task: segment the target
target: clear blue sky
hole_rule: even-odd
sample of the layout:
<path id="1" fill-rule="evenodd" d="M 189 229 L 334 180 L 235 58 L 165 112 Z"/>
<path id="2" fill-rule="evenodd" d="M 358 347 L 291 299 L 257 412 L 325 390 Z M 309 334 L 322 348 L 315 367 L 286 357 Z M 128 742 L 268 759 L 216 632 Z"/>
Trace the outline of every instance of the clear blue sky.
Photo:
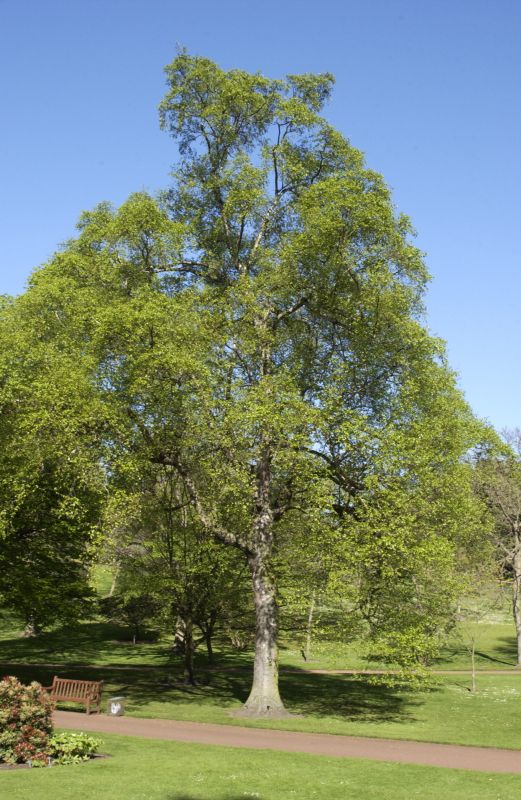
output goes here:
<path id="1" fill-rule="evenodd" d="M 521 3 L 516 0 L 329 0 L 302 3 L 295 0 L 201 0 L 193 3 L 161 0 L 0 0 L 0 183 L 0 292 L 21 293 L 28 274 L 73 233 L 78 213 L 104 199 L 119 204 L 132 190 L 164 188 L 176 156 L 174 143 L 159 130 L 156 109 L 165 89 L 162 67 L 174 58 L 176 42 L 229 68 L 238 67 L 276 77 L 288 72 L 331 71 L 337 76 L 336 90 L 327 111 L 330 120 L 366 153 L 368 165 L 381 172 L 392 187 L 397 207 L 411 216 L 434 279 L 427 299 L 429 328 L 447 340 L 451 363 L 460 374 L 460 383 L 476 413 L 499 427 L 521 425 L 520 312 L 521 268 Z"/>

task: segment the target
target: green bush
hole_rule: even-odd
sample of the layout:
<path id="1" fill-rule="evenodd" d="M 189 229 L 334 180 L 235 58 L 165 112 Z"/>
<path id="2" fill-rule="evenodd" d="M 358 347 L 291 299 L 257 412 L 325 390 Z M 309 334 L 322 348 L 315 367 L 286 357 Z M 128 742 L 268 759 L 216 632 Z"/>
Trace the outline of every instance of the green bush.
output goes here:
<path id="1" fill-rule="evenodd" d="M 33 682 L 28 687 L 20 683 L 17 678 L 9 676 L 0 681 L 0 761 L 13 764 L 31 761 L 35 764 L 47 764 L 49 738 L 53 732 L 52 713 L 54 705 L 49 696 L 39 683 Z"/>
<path id="2" fill-rule="evenodd" d="M 49 741 L 49 753 L 55 764 L 67 765 L 72 764 L 77 764 L 90 758 L 98 751 L 101 741 L 84 733 L 77 733 L 61 732 L 53 735 Z"/>

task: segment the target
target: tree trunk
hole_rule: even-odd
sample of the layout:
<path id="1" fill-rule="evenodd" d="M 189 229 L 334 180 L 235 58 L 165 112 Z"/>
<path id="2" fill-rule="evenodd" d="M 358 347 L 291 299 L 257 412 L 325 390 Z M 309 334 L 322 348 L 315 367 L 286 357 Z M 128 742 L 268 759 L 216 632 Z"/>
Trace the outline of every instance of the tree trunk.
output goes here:
<path id="1" fill-rule="evenodd" d="M 184 670 L 185 674 L 184 679 L 185 684 L 196 685 L 194 669 L 194 653 L 193 628 L 193 623 L 191 619 L 184 619 Z"/>
<path id="2" fill-rule="evenodd" d="M 209 618 L 199 625 L 202 631 L 207 650 L 208 660 L 208 665 L 213 665 L 214 661 L 213 647 L 212 643 L 214 631 L 217 619 L 217 611 L 212 611 Z"/>
<path id="3" fill-rule="evenodd" d="M 517 666 L 521 668 L 521 548 L 515 552 L 513 563 L 513 569 L 514 573 L 512 589 L 513 609 L 513 613 L 516 631 L 517 647 Z"/>
<path id="4" fill-rule="evenodd" d="M 35 621 L 33 616 L 29 615 L 26 621 L 26 625 L 23 632 L 23 638 L 33 638 L 37 636 L 41 633 L 41 629 Z"/>
<path id="5" fill-rule="evenodd" d="M 116 588 L 119 572 L 120 566 L 119 562 L 116 562 L 112 576 L 111 584 L 108 596 L 111 597 L 113 596 Z"/>
<path id="6" fill-rule="evenodd" d="M 312 629 L 314 612 L 315 604 L 315 598 L 316 592 L 313 590 L 309 608 L 307 627 L 306 643 L 305 652 L 305 660 L 308 661 L 310 657 L 311 651 L 311 647 Z"/>
<path id="7" fill-rule="evenodd" d="M 255 653 L 253 682 L 248 699 L 239 713 L 241 716 L 262 717 L 280 717 L 289 716 L 280 696 L 278 682 L 278 650 L 277 645 L 278 611 L 275 594 L 275 585 L 269 570 L 262 557 L 258 554 L 249 559 L 252 573 L 256 620 Z"/>
<path id="8" fill-rule="evenodd" d="M 476 692 L 476 678 L 475 655 L 475 638 L 476 637 L 472 636 L 471 645 L 471 658 L 472 680 L 472 685 L 471 692 L 474 693 Z"/>
<path id="9" fill-rule="evenodd" d="M 172 651 L 176 654 L 184 656 L 185 650 L 185 636 L 184 621 L 178 616 L 176 621 L 176 625 L 174 633 L 174 642 L 172 647 Z"/>
<path id="10" fill-rule="evenodd" d="M 212 632 L 207 631 L 205 635 L 205 641 L 207 650 L 208 662 L 209 665 L 213 665 L 214 661 L 213 653 L 212 640 Z"/>
<path id="11" fill-rule="evenodd" d="M 256 494 L 256 513 L 252 533 L 252 548 L 247 560 L 251 570 L 256 620 L 254 670 L 253 681 L 249 696 L 240 712 L 240 716 L 263 717 L 276 717 L 289 716 L 280 697 L 278 679 L 278 651 L 277 644 L 278 622 L 278 609 L 276 599 L 276 587 L 271 565 L 273 545 L 273 514 L 270 502 L 271 476 L 271 452 L 269 443 L 265 442 L 261 456 L 256 467 L 257 487 Z M 267 372 L 266 365 L 263 365 L 263 374 Z"/>

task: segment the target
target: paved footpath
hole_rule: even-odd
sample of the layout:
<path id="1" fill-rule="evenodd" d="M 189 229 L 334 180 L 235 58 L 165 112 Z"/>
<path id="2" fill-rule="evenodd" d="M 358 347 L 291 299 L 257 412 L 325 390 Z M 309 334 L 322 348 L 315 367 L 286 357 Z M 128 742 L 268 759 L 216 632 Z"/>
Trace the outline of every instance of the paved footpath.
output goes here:
<path id="1" fill-rule="evenodd" d="M 380 761 L 407 763 L 491 772 L 521 773 L 521 752 L 502 749 L 466 746 L 324 734 L 318 734 L 203 723 L 131 717 L 111 717 L 107 715 L 91 715 L 75 712 L 56 711 L 54 717 L 56 726 L 70 729 L 203 744 L 245 748 L 278 750 L 336 757 L 364 758 Z"/>

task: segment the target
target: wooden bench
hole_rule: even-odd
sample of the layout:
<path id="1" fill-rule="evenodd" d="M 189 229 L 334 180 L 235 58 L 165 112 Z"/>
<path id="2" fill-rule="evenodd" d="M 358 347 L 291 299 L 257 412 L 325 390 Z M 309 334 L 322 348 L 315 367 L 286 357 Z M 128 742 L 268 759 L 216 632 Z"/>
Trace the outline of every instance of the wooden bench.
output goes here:
<path id="1" fill-rule="evenodd" d="M 87 714 L 90 714 L 90 708 L 93 703 L 97 708 L 97 713 L 101 712 L 101 698 L 103 682 L 91 681 L 85 681 L 62 678 L 54 676 L 53 683 L 51 687 L 44 687 L 54 701 L 61 701 L 83 703 L 86 707 Z"/>

